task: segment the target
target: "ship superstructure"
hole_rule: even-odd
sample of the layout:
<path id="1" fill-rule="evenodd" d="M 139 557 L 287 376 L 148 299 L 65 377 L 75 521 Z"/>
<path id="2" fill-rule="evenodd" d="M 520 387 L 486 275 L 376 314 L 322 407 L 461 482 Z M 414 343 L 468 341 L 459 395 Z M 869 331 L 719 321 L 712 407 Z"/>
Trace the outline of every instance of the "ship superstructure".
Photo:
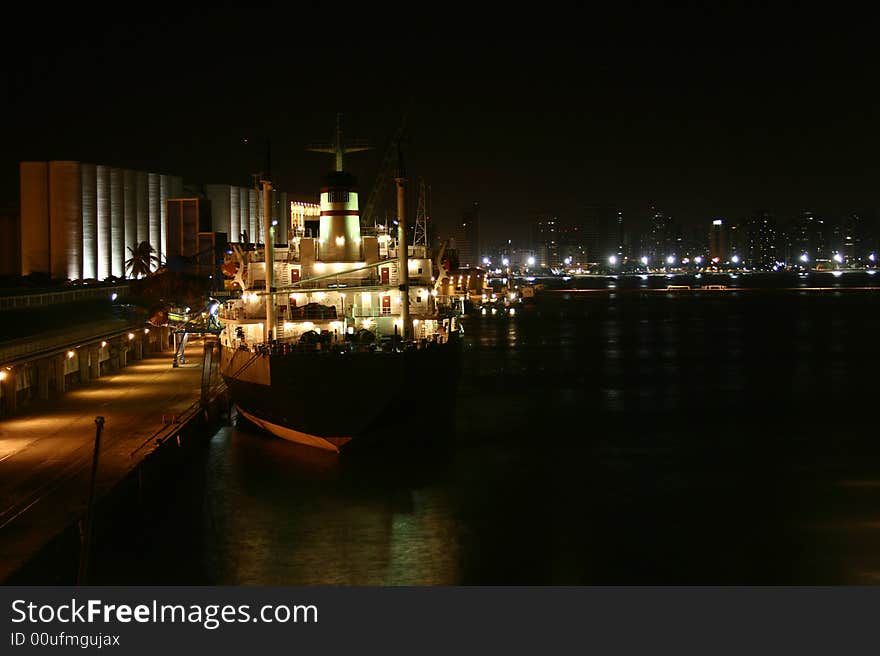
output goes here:
<path id="1" fill-rule="evenodd" d="M 221 307 L 221 372 L 242 415 L 256 425 L 286 439 L 336 452 L 356 437 L 392 424 L 406 425 L 408 416 L 424 411 L 424 385 L 452 387 L 458 377 L 461 328 L 457 318 L 464 309 L 464 296 L 453 294 L 454 285 L 440 262 L 433 262 L 425 244 L 407 246 L 405 179 L 400 165 L 396 175 L 398 218 L 394 223 L 362 229 L 355 178 L 341 169 L 344 151 L 337 130 L 336 170 L 328 174 L 321 189 L 317 234 L 305 223 L 305 212 L 292 212 L 288 243 L 276 244 L 272 221 L 264 225 L 264 244 L 230 244 L 222 270 L 242 293 Z M 374 381 L 383 392 L 371 395 L 350 392 L 357 384 Z M 270 182 L 263 180 L 264 216 L 269 217 Z"/>

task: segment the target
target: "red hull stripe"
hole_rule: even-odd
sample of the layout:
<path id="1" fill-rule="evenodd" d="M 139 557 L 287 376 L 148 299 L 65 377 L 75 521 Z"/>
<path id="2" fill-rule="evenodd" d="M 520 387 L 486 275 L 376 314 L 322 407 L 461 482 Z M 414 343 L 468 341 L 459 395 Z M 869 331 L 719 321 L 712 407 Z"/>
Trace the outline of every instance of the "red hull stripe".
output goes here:
<path id="1" fill-rule="evenodd" d="M 321 216 L 346 216 L 359 215 L 359 210 L 325 210 L 320 213 Z"/>

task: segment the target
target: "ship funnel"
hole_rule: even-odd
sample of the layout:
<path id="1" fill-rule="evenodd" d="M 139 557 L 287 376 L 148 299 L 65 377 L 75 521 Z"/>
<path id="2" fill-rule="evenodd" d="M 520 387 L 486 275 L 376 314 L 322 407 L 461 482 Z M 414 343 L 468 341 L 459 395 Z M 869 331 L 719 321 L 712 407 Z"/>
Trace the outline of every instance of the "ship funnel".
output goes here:
<path id="1" fill-rule="evenodd" d="M 357 188 L 354 176 L 344 172 L 334 172 L 327 175 L 325 186 L 321 188 L 319 240 L 319 259 L 323 261 L 343 261 L 353 262 L 361 260 L 361 238 Z"/>

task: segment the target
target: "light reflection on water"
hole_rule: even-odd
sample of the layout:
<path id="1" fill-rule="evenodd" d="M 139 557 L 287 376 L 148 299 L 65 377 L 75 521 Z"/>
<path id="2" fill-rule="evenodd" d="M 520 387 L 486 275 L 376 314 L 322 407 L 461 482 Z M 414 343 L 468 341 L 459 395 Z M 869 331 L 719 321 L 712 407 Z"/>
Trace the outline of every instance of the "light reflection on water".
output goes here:
<path id="1" fill-rule="evenodd" d="M 880 522 L 880 487 L 844 485 L 842 481 L 880 479 L 880 450 L 874 437 L 876 366 L 880 358 L 880 295 L 788 293 L 714 297 L 548 294 L 511 317 L 467 317 L 466 344 L 455 431 L 447 448 L 428 454 L 382 454 L 366 459 L 341 458 L 239 430 L 223 429 L 181 478 L 179 502 L 170 512 L 134 530 L 104 560 L 104 582 L 129 582 L 141 575 L 150 582 L 248 584 L 800 584 L 873 583 L 880 566 L 880 533 L 865 529 Z M 445 404 L 439 390 L 426 392 L 425 422 Z M 154 566 L 134 572 L 125 564 L 133 552 Z"/>

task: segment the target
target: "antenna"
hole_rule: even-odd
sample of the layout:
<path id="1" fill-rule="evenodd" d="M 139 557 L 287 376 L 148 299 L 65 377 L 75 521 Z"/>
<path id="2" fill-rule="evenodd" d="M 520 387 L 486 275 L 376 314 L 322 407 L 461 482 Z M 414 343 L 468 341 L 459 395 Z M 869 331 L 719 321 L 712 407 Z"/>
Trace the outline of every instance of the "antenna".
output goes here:
<path id="1" fill-rule="evenodd" d="M 345 154 L 364 151 L 370 149 L 370 147 L 365 140 L 355 140 L 349 145 L 345 145 L 343 136 L 342 123 L 342 113 L 337 113 L 336 130 L 332 143 L 328 144 L 311 144 L 305 148 L 309 151 L 330 154 L 335 156 L 335 171 L 339 172 L 343 171 L 343 157 Z"/>

